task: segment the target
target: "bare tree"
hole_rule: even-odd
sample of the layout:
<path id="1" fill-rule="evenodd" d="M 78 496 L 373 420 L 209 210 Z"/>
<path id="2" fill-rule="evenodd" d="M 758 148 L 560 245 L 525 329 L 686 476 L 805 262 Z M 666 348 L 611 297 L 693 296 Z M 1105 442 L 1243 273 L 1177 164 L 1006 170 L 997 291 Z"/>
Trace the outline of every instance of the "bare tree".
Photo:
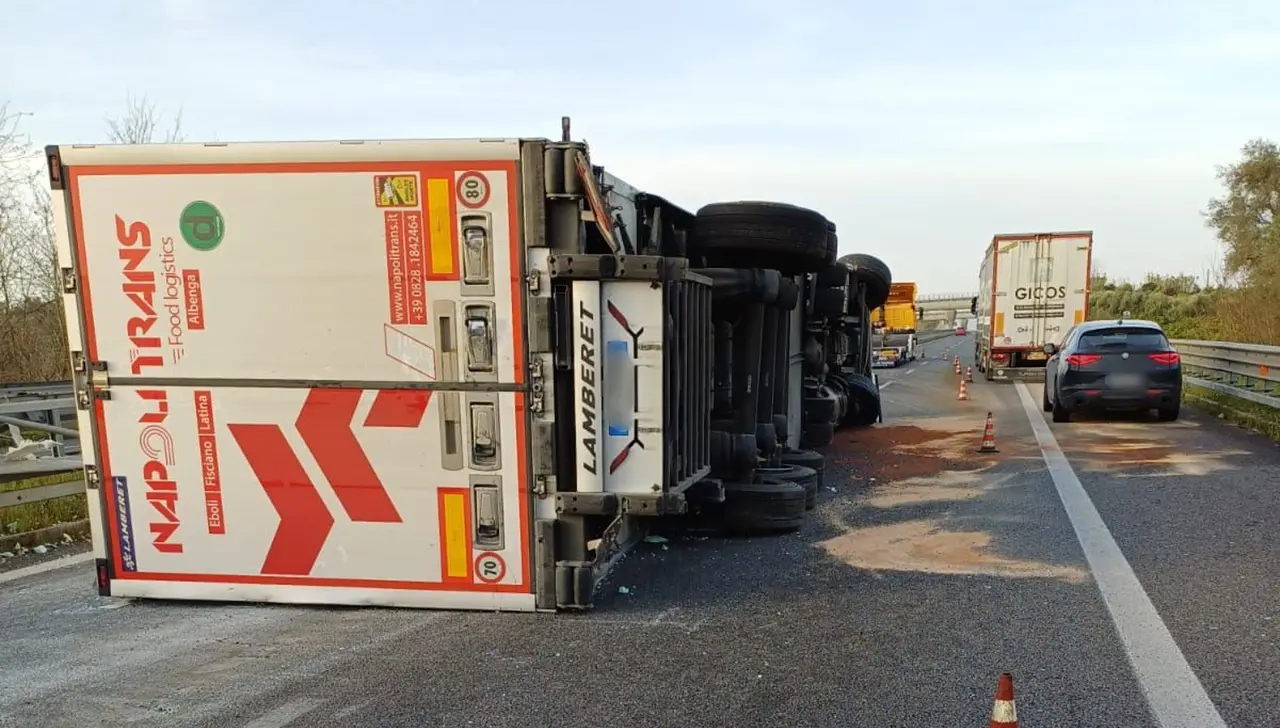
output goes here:
<path id="1" fill-rule="evenodd" d="M 0 103 L 0 381 L 64 379 L 69 375 L 65 323 L 51 199 L 39 152 L 22 128 L 26 116 Z M 107 136 L 111 142 L 136 144 L 181 141 L 181 111 L 168 120 L 148 99 L 128 97 L 123 114 L 107 119 Z"/>
<path id="2" fill-rule="evenodd" d="M 0 105 L 0 380 L 19 380 L 60 379 L 66 377 L 67 357 L 61 300 L 58 296 L 58 274 L 49 193 L 44 186 L 39 164 L 40 156 L 20 126 L 25 116 Z"/>
<path id="3" fill-rule="evenodd" d="M 36 173 L 34 148 L 20 126 L 25 114 L 8 111 L 7 106 L 0 106 L 0 305 L 8 308 L 31 292 L 27 290 L 30 253 L 31 216 L 36 207 L 35 190 Z"/>
<path id="4" fill-rule="evenodd" d="M 158 142 L 170 143 L 182 141 L 182 112 L 180 107 L 163 135 L 157 140 L 157 134 L 164 122 L 163 114 L 157 110 L 157 105 L 145 97 L 137 98 L 130 96 L 126 100 L 126 109 L 122 115 L 107 118 L 108 137 L 111 142 L 123 144 L 142 144 Z"/>

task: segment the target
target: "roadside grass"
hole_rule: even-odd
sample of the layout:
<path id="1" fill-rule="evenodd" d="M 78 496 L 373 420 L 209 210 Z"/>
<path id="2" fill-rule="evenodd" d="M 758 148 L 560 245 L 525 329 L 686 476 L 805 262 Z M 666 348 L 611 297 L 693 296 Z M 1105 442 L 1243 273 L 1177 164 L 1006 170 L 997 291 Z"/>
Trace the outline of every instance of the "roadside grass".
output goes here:
<path id="1" fill-rule="evenodd" d="M 1183 402 L 1199 410 L 1267 436 L 1280 443 L 1280 409 L 1241 399 L 1210 389 L 1184 383 L 1183 394 Z"/>
<path id="2" fill-rule="evenodd" d="M 24 533 L 55 525 L 87 519 L 87 500 L 85 494 L 75 494 L 39 502 L 0 508 L 0 536 Z M 0 493 L 63 483 L 80 479 L 83 475 L 79 470 L 18 480 L 0 484 Z"/>

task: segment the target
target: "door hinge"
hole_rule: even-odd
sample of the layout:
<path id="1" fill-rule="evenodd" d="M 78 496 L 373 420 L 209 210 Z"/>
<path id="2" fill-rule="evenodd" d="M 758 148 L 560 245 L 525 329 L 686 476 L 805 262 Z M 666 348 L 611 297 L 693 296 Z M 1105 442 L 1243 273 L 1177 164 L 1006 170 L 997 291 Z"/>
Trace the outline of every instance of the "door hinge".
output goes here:
<path id="1" fill-rule="evenodd" d="M 77 405 L 78 409 L 85 410 L 91 409 L 94 401 L 99 400 L 109 400 L 112 398 L 109 390 L 105 389 L 88 388 L 77 391 L 76 395 Z"/>
<path id="2" fill-rule="evenodd" d="M 77 278 L 74 269 L 68 267 L 60 268 L 62 289 L 64 293 L 69 294 L 76 293 L 78 289 Z"/>
<path id="3" fill-rule="evenodd" d="M 88 464 L 84 466 L 85 481 L 87 489 L 96 489 L 100 486 L 101 480 L 100 474 L 98 468 L 94 465 Z"/>
<path id="4" fill-rule="evenodd" d="M 530 364 L 530 411 L 537 416 L 545 412 L 545 389 L 543 369 L 543 364 L 540 358 L 534 358 Z"/>
<path id="5" fill-rule="evenodd" d="M 96 400 L 111 400 L 111 394 L 109 390 L 110 382 L 107 372 L 108 366 L 105 361 L 98 361 L 86 360 L 84 364 L 88 371 L 88 377 L 81 380 L 85 383 L 76 392 L 77 408 L 83 410 L 90 409 Z"/>

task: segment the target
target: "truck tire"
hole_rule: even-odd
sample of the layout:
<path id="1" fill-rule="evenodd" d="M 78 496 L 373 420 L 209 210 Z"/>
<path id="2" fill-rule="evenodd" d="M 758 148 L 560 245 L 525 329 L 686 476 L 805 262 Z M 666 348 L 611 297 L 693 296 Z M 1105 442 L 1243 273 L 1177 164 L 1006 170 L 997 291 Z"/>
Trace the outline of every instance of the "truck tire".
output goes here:
<path id="1" fill-rule="evenodd" d="M 803 525 L 806 515 L 805 502 L 806 496 L 804 487 L 792 482 L 762 474 L 752 483 L 725 483 L 725 502 L 718 512 L 721 529 L 729 535 L 749 536 L 754 535 L 770 535 L 798 530 Z"/>
<path id="2" fill-rule="evenodd" d="M 712 266 L 772 268 L 788 276 L 819 272 L 835 261 L 834 236 L 825 217 L 816 211 L 784 203 L 743 201 L 709 204 L 699 209 L 696 215 L 690 248 L 692 256 L 706 256 Z"/>
<path id="3" fill-rule="evenodd" d="M 862 427 L 869 426 L 875 423 L 879 418 L 881 410 L 881 402 L 879 390 L 871 377 L 858 374 L 847 374 L 845 378 L 849 387 L 850 408 L 843 424 L 847 426 Z"/>
<path id="4" fill-rule="evenodd" d="M 821 489 L 825 483 L 825 456 L 815 451 L 809 450 L 791 450 L 783 452 L 779 459 L 783 464 L 801 466 L 814 470 L 816 474 L 816 490 Z"/>
<path id="5" fill-rule="evenodd" d="M 1051 418 L 1054 423 L 1065 423 L 1070 421 L 1070 413 L 1062 404 L 1060 400 L 1055 400 L 1051 405 Z"/>
<path id="6" fill-rule="evenodd" d="M 865 290 L 865 303 L 868 309 L 874 309 L 884 305 L 887 300 L 892 279 L 892 275 L 888 265 L 874 256 L 862 254 L 849 254 L 838 259 L 849 268 L 853 278 L 864 284 Z"/>
<path id="7" fill-rule="evenodd" d="M 799 465 L 787 464 L 780 468 L 764 467 L 757 468 L 758 477 L 764 477 L 796 483 L 804 489 L 805 495 L 805 510 L 812 510 L 816 505 L 818 490 L 818 472 L 811 468 Z"/>

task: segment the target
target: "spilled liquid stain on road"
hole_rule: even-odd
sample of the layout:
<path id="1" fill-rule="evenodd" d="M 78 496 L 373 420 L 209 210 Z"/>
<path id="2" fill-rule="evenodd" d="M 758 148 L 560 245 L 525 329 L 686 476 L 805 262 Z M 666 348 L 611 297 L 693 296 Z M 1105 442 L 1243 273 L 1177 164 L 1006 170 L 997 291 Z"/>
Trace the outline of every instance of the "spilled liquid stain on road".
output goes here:
<path id="1" fill-rule="evenodd" d="M 829 510 L 828 518 L 840 534 L 817 544 L 820 550 L 852 567 L 872 571 L 900 571 L 940 574 L 1055 579 L 1078 584 L 1089 579 L 1087 569 L 1001 555 L 993 550 L 993 534 L 978 529 L 948 530 L 946 513 L 929 518 L 854 528 L 848 521 L 857 522 L 856 509 L 873 508 L 887 514 L 894 509 L 975 501 L 1002 486 L 1012 475 L 989 472 L 1002 462 L 1032 456 L 1029 446 L 1018 439 L 1001 442 L 1001 453 L 992 457 L 976 455 L 985 422 L 969 417 L 937 417 L 914 424 L 875 427 L 843 435 L 847 446 L 844 462 L 865 478 L 868 487 L 852 504 L 854 511 Z"/>
<path id="2" fill-rule="evenodd" d="M 920 489 L 925 482 L 957 487 L 966 479 L 963 474 L 985 471 L 1002 461 L 1019 457 L 1029 448 L 1021 440 L 1006 440 L 1000 443 L 1000 454 L 985 457 L 975 452 L 981 443 L 985 420 L 968 417 L 938 417 L 924 420 L 920 424 L 880 426 L 841 434 L 830 456 L 873 487 L 875 497 L 887 497 L 882 489 L 893 484 L 900 484 L 904 488 Z"/>
<path id="3" fill-rule="evenodd" d="M 1064 444 L 1063 451 L 1069 456 L 1079 456 L 1072 459 L 1080 470 L 1087 472 L 1107 472 L 1120 477 L 1203 476 L 1253 465 L 1241 459 L 1251 454 L 1247 450 L 1214 448 L 1201 445 L 1193 445 L 1169 439 L 1166 426 L 1156 430 L 1142 424 L 1093 422 L 1089 431 L 1080 433 L 1078 441 L 1068 446 Z M 1140 473 L 1115 472 L 1125 470 L 1143 470 Z"/>
<path id="4" fill-rule="evenodd" d="M 994 554 L 989 549 L 992 539 L 990 534 L 979 531 L 946 531 L 938 520 L 925 519 L 895 524 L 856 529 L 817 544 L 828 554 L 855 568 L 873 571 L 901 571 L 953 575 L 987 576 L 1054 579 L 1076 584 L 1089 580 L 1088 570 L 1079 567 L 1058 565 L 1030 560 L 1020 560 Z"/>
<path id="5" fill-rule="evenodd" d="M 989 480 L 982 477 L 981 473 L 984 469 L 971 472 L 945 471 L 935 476 L 917 477 L 875 485 L 859 503 L 874 508 L 886 509 L 908 505 L 961 501 L 974 499 L 991 489 L 992 485 Z"/>

